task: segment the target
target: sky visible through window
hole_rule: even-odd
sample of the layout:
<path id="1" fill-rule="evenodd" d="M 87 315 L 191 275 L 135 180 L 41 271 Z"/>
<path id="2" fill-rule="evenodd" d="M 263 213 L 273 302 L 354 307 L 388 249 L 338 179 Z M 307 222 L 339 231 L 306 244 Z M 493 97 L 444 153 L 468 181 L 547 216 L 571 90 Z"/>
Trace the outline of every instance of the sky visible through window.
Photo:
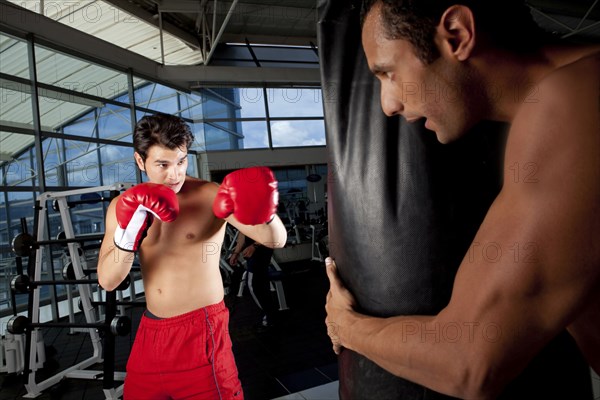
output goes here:
<path id="1" fill-rule="evenodd" d="M 281 89 L 267 89 L 267 103 L 271 120 L 271 133 L 274 147 L 297 146 L 314 146 L 325 145 L 325 140 L 323 120 L 323 108 L 320 89 L 296 88 L 285 88 Z M 239 100 L 241 107 L 240 118 L 265 118 L 265 102 L 263 88 L 239 88 Z M 244 148 L 263 148 L 268 147 L 268 137 L 266 133 L 267 126 L 263 123 L 244 123 L 242 131 L 244 135 Z M 315 118 L 313 119 L 297 120 L 292 118 Z"/>

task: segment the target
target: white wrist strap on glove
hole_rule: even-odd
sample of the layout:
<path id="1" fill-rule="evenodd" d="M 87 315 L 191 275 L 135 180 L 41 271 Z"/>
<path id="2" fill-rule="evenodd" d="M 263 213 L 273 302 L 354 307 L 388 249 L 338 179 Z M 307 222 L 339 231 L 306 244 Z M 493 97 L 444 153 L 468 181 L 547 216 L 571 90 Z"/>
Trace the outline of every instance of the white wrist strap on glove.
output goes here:
<path id="1" fill-rule="evenodd" d="M 142 240 L 145 235 L 145 231 L 150 227 L 151 221 L 147 221 L 149 213 L 159 218 L 153 211 L 142 205 L 139 205 L 126 227 L 122 229 L 118 224 L 115 231 L 114 238 L 115 245 L 119 248 L 125 251 L 132 252 L 137 251 Z"/>

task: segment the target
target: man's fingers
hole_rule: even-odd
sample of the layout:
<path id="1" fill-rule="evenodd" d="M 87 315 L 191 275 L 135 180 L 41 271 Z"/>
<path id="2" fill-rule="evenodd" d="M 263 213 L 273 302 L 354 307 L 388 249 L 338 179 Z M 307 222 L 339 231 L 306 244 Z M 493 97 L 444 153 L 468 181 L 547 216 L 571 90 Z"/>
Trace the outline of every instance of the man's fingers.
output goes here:
<path id="1" fill-rule="evenodd" d="M 333 346 L 333 350 L 336 355 L 339 355 L 341 351 L 341 346 L 334 344 Z"/>
<path id="2" fill-rule="evenodd" d="M 335 268 L 335 263 L 331 257 L 327 257 L 325 260 L 326 267 L 329 269 L 331 268 Z"/>
<path id="3" fill-rule="evenodd" d="M 337 275 L 337 269 L 335 263 L 332 258 L 328 257 L 327 257 L 325 261 L 326 267 L 326 272 L 328 277 L 330 281 L 331 286 L 333 286 L 340 287 L 341 285 Z"/>

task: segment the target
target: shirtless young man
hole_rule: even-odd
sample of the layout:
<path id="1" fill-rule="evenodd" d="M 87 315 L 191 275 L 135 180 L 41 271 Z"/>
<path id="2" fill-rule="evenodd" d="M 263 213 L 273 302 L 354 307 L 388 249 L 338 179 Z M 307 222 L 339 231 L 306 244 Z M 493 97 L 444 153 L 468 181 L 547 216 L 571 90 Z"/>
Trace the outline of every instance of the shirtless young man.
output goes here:
<path id="1" fill-rule="evenodd" d="M 130 271 L 134 251 L 139 251 L 147 308 L 142 318 L 128 362 L 124 391 L 124 400 L 181 398 L 192 399 L 242 399 L 243 395 L 234 360 L 228 330 L 228 311 L 223 302 L 224 292 L 219 267 L 220 247 L 223 241 L 226 222 L 268 247 L 283 247 L 286 241 L 286 231 L 276 213 L 278 195 L 276 182 L 270 170 L 260 167 L 235 171 L 226 177 L 221 186 L 186 176 L 188 150 L 193 141 L 193 136 L 188 126 L 179 118 L 166 115 L 142 117 L 134 132 L 134 157 L 139 168 L 147 174 L 150 182 L 137 185 L 123 193 L 111 202 L 106 215 L 106 230 L 100 253 L 98 268 L 99 283 L 106 290 L 114 290 Z"/>
<path id="2" fill-rule="evenodd" d="M 381 105 L 386 115 L 402 115 L 409 123 L 424 118 L 426 127 L 434 132 L 443 144 L 458 139 L 481 119 L 511 122 L 505 156 L 505 176 L 502 190 L 493 203 L 457 273 L 450 302 L 438 315 L 376 318 L 356 313 L 356 301 L 339 279 L 333 260 L 326 261 L 331 287 L 326 306 L 328 331 L 337 354 L 345 347 L 363 355 L 392 373 L 445 394 L 463 398 L 494 398 L 528 363 L 539 350 L 566 327 L 595 371 L 600 372 L 600 166 L 600 47 L 538 45 L 529 12 L 520 1 L 463 1 L 457 4 L 446 0 L 376 0 L 367 2 L 363 22 L 362 41 L 369 67 L 381 83 Z M 492 243 L 499 252 L 490 256 L 481 250 Z"/>

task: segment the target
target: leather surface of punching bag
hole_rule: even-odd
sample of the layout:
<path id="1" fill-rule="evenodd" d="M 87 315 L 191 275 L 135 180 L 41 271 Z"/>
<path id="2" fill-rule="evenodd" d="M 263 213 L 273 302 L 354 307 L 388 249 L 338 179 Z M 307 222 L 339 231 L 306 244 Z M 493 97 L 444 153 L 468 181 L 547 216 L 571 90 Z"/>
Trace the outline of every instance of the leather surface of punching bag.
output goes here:
<path id="1" fill-rule="evenodd" d="M 318 5 L 318 37 L 329 161 L 328 192 L 330 254 L 335 258 L 341 278 L 356 298 L 359 311 L 369 315 L 384 317 L 399 315 L 435 315 L 448 304 L 457 267 L 469 249 L 476 232 L 502 184 L 502 160 L 507 126 L 496 123 L 481 123 L 462 139 L 452 144 L 441 145 L 433 133 L 418 124 L 408 124 L 398 117 L 386 118 L 381 109 L 378 83 L 368 70 L 361 45 L 359 18 L 361 0 L 319 0 Z M 589 369 L 571 337 L 564 332 L 553 340 L 505 390 L 501 399 L 555 398 L 592 399 Z M 359 354 L 344 349 L 338 358 L 340 398 L 345 400 L 444 399 L 448 397 L 393 375 Z M 441 327 L 437 332 L 429 332 L 424 340 L 444 340 L 445 330 Z M 481 329 L 473 334 L 487 334 Z M 433 92 L 427 96 L 444 96 Z"/>

